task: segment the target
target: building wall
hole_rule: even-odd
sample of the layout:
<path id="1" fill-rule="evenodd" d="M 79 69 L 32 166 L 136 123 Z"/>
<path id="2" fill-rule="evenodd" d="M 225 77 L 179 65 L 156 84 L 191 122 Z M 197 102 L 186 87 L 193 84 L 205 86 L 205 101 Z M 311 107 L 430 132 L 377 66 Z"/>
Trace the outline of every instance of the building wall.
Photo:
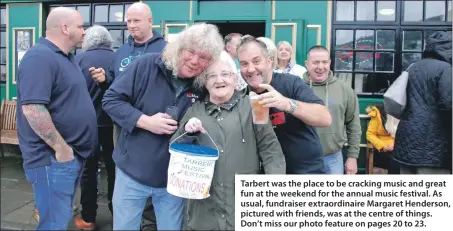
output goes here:
<path id="1" fill-rule="evenodd" d="M 0 84 L 0 95 L 2 102 L 5 98 L 6 100 L 6 84 Z"/>
<path id="2" fill-rule="evenodd" d="M 197 21 L 228 20 L 257 20 L 266 22 L 266 36 L 273 38 L 277 44 L 279 40 L 286 40 L 297 44 L 297 62 L 304 65 L 306 49 L 316 44 L 328 46 L 330 42 L 328 12 L 329 1 L 244 1 L 240 2 L 232 1 L 142 1 L 152 7 L 154 22 L 154 29 L 160 32 L 177 33 L 189 25 Z M 67 3 L 71 1 L 56 1 L 44 0 L 40 1 L 18 0 L 6 0 L 2 2 L 7 4 L 8 23 L 7 28 L 8 45 L 7 54 L 8 65 L 7 72 L 7 83 L 2 89 L 1 99 L 6 99 L 10 100 L 16 97 L 15 71 L 15 53 L 12 48 L 13 40 L 13 29 L 28 28 L 35 30 L 33 43 L 37 42 L 43 31 L 43 22 L 46 16 L 43 7 L 46 2 L 58 2 Z M 275 26 L 275 34 L 272 30 L 273 25 L 278 23 L 297 24 L 296 36 L 293 38 L 293 26 Z"/>
<path id="3" fill-rule="evenodd" d="M 197 21 L 232 21 L 237 20 L 244 21 L 249 20 L 266 22 L 266 36 L 272 37 L 272 26 L 274 23 L 287 24 L 295 23 L 297 26 L 296 37 L 292 37 L 293 34 L 291 25 L 278 26 L 275 30 L 276 34 L 273 38 L 277 44 L 281 40 L 287 40 L 290 42 L 296 42 L 297 48 L 297 52 L 296 56 L 297 62 L 303 64 L 305 60 L 305 54 L 308 48 L 314 45 L 321 45 L 328 46 L 330 42 L 328 12 L 329 1 L 244 1 L 240 2 L 198 1 L 175 2 L 171 1 L 143 1 L 152 7 L 155 26 L 160 25 L 164 20 L 169 27 L 168 31 L 172 34 L 182 29 L 170 25 L 176 24 L 180 25 L 185 23 L 190 24 Z M 172 13 L 168 15 L 168 9 L 172 9 Z"/>
<path id="4" fill-rule="evenodd" d="M 15 42 L 15 31 L 23 29 L 32 29 L 32 44 L 37 42 L 41 34 L 42 20 L 40 20 L 42 11 L 42 3 L 11 3 L 7 5 L 7 36 L 8 40 L 7 49 L 7 79 L 5 89 L 5 99 L 10 100 L 17 96 L 16 81 L 16 72 L 15 63 L 17 59 L 15 51 L 13 45 Z M 2 100 L 4 97 L 2 92 Z"/>
<path id="5" fill-rule="evenodd" d="M 303 51 L 299 63 L 303 65 L 306 59 L 306 52 L 311 46 L 317 45 L 330 46 L 330 29 L 328 26 L 330 22 L 328 15 L 329 11 L 328 6 L 330 5 L 329 1 L 275 1 L 275 18 L 279 20 L 290 19 L 302 19 L 305 21 L 304 36 L 301 40 L 304 44 Z"/>

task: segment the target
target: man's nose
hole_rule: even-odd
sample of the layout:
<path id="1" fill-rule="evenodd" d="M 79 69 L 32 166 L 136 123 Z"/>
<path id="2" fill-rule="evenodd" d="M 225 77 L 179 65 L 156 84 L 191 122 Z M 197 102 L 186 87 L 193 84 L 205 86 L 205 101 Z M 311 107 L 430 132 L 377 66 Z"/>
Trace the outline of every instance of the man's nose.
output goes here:
<path id="1" fill-rule="evenodd" d="M 191 64 L 195 65 L 198 64 L 199 57 L 197 56 L 199 55 L 193 55 L 190 60 Z"/>
<path id="2" fill-rule="evenodd" d="M 249 65 L 247 69 L 248 74 L 249 73 L 253 73 L 256 69 L 255 66 L 251 65 Z"/>

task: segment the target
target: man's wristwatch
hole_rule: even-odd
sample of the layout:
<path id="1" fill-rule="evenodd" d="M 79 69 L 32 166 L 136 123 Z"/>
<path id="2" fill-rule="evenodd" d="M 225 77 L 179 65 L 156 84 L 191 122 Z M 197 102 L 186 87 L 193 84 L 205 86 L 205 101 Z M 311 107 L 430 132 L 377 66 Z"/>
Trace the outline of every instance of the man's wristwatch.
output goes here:
<path id="1" fill-rule="evenodd" d="M 289 110 L 288 109 L 287 113 L 292 114 L 297 108 L 297 101 L 293 99 L 290 99 L 290 106 L 291 106 Z"/>

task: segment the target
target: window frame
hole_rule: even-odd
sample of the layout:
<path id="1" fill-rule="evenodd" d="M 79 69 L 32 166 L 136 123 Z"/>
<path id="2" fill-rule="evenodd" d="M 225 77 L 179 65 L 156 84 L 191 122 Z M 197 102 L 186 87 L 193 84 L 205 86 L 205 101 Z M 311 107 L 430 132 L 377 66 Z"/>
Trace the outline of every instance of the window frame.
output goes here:
<path id="1" fill-rule="evenodd" d="M 93 25 L 99 25 L 103 26 L 108 30 L 127 30 L 127 24 L 125 20 L 125 16 L 126 6 L 135 3 L 132 1 L 116 1 L 96 1 L 96 3 L 88 2 L 73 3 L 55 4 L 51 4 L 47 5 L 47 12 L 49 12 L 53 7 L 57 7 L 61 6 L 66 7 L 74 7 L 77 9 L 78 6 L 89 6 L 89 22 L 84 22 L 84 28 L 86 29 Z M 95 15 L 96 17 L 95 6 L 99 5 L 107 5 L 107 20 L 109 21 L 110 15 L 110 5 L 122 5 L 123 20 L 120 22 L 95 22 Z M 124 32 L 121 33 L 122 41 L 124 41 Z M 75 49 L 74 54 L 78 53 Z M 116 48 L 113 49 L 116 50 Z"/>
<path id="2" fill-rule="evenodd" d="M 374 0 L 374 19 L 373 21 L 369 20 L 369 21 L 362 20 L 356 21 L 357 15 L 357 1 L 364 1 L 362 0 L 348 0 L 354 2 L 354 15 L 353 13 L 354 20 L 350 21 L 344 21 L 336 20 L 336 16 L 337 4 L 339 1 L 342 2 L 347 2 L 349 1 L 341 0 L 333 0 L 332 8 L 333 6 L 332 15 L 332 25 L 337 25 L 335 24 L 344 25 L 374 25 L 378 24 L 379 25 L 395 25 L 400 23 L 401 15 L 402 11 L 401 13 L 398 9 L 398 5 L 400 5 L 402 1 L 398 0 L 394 0 L 395 2 L 395 21 L 378 21 L 377 18 L 377 9 L 378 3 L 377 5 L 378 0 Z"/>
<path id="3" fill-rule="evenodd" d="M 374 1 L 375 10 L 374 21 L 355 21 L 357 16 L 357 0 L 354 0 L 354 21 L 337 21 L 336 18 L 337 4 L 339 0 L 334 0 L 332 6 L 332 17 L 331 40 L 331 69 L 335 74 L 344 73 L 351 74 L 352 81 L 351 86 L 354 90 L 356 86 L 356 74 L 379 74 L 392 75 L 390 82 L 392 82 L 399 76 L 402 71 L 403 54 L 408 53 L 422 53 L 424 47 L 426 31 L 434 31 L 439 30 L 452 31 L 452 21 L 448 21 L 448 0 L 445 0 L 446 12 L 445 17 L 445 21 L 441 21 L 435 22 L 431 21 L 415 22 L 403 22 L 404 10 L 403 6 L 405 2 L 396 0 L 395 3 L 395 21 L 377 21 L 377 1 Z M 376 63 L 375 56 L 373 58 L 373 71 L 354 70 L 356 64 L 355 51 L 375 52 L 374 53 L 381 51 L 373 47 L 373 50 L 362 50 L 353 48 L 346 50 L 352 52 L 352 65 L 351 70 L 335 70 L 336 52 L 343 49 L 336 49 L 336 30 L 353 30 L 353 43 L 355 40 L 356 30 L 374 30 L 374 44 L 376 44 L 376 30 L 395 30 L 394 40 L 395 38 L 393 72 L 374 71 Z M 422 31 L 422 51 L 403 51 L 402 46 L 403 31 L 407 31 L 409 30 Z M 383 97 L 383 93 L 373 92 L 358 92 L 357 95 L 364 97 L 368 97 L 379 98 Z M 425 8 L 423 8 L 423 19 L 425 16 Z M 386 52 L 388 50 L 383 50 L 382 52 Z M 423 6 L 427 5 L 424 2 Z"/>
<path id="4" fill-rule="evenodd" d="M 5 49 L 5 60 L 1 60 L 0 62 L 0 66 L 4 66 L 5 74 L 5 80 L 1 80 L 1 77 L 0 80 L 0 84 L 6 84 L 7 80 L 6 72 L 7 72 L 8 65 L 6 61 L 8 54 L 8 48 L 7 50 L 8 45 L 6 42 L 7 38 L 6 40 L 7 33 L 6 32 L 7 27 L 6 20 L 7 22 L 6 13 L 6 5 L 2 4 L 1 6 L 0 4 L 0 9 L 4 9 L 5 11 L 5 16 L 4 14 L 5 20 L 5 22 L 0 24 L 0 32 L 4 32 L 5 34 L 5 46 L 1 46 L 0 44 L 0 49 Z M 0 73 L 1 75 L 1 71 Z"/>
<path id="5" fill-rule="evenodd" d="M 403 20 L 404 14 L 404 1 L 399 1 L 401 6 L 401 14 L 400 18 L 401 22 L 401 25 L 408 26 L 412 25 L 415 26 L 421 26 L 421 25 L 425 26 L 429 26 L 431 25 L 436 26 L 443 25 L 448 26 L 449 24 L 451 28 L 451 21 L 448 21 L 448 2 L 451 0 L 438 0 L 441 1 L 445 1 L 444 5 L 445 9 L 444 16 L 445 16 L 444 21 L 425 21 L 426 13 L 426 4 L 427 0 L 423 0 L 422 15 L 422 21 L 405 21 Z M 417 0 L 420 1 L 422 0 Z"/>

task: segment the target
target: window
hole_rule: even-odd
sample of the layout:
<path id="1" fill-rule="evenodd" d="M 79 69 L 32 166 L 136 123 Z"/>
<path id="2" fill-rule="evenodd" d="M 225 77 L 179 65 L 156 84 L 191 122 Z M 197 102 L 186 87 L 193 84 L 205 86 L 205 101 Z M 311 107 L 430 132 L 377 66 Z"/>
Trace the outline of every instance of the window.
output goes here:
<path id="1" fill-rule="evenodd" d="M 379 92 L 380 88 L 363 83 L 377 75 L 388 76 L 394 73 L 395 55 L 395 30 L 365 29 L 356 29 L 354 30 L 336 30 L 335 33 L 336 42 L 334 48 L 334 73 L 350 73 L 349 75 L 345 74 L 341 75 L 342 78 L 351 83 L 355 88 L 357 93 L 370 92 Z M 383 79 L 385 86 L 386 79 Z"/>
<path id="2" fill-rule="evenodd" d="M 359 95 L 382 96 L 394 80 L 412 63 L 421 59 L 427 37 L 435 31 L 451 31 L 451 1 L 436 1 L 435 6 L 430 5 L 432 1 L 428 3 L 421 1 L 344 1 L 336 0 L 333 5 L 335 13 L 332 26 L 332 69 L 337 77 L 349 83 Z M 410 11 L 406 10 L 410 6 Z"/>
<path id="3" fill-rule="evenodd" d="M 93 25 L 101 25 L 107 28 L 112 36 L 113 42 L 113 49 L 115 50 L 119 48 L 127 39 L 128 33 L 126 25 L 125 14 L 132 3 L 126 3 L 122 2 L 120 3 L 90 3 L 72 4 L 50 5 L 49 8 L 51 11 L 54 8 L 59 6 L 72 7 L 80 12 L 84 20 L 84 25 L 85 29 Z M 81 52 L 81 49 L 77 49 L 74 54 Z"/>
<path id="4" fill-rule="evenodd" d="M 404 1 L 403 8 L 404 8 L 403 12 L 403 22 L 411 22 L 413 23 L 418 22 L 438 22 L 451 21 L 451 0 L 446 1 L 444 0 L 426 0 L 422 1 L 418 0 L 419 1 Z"/>
<path id="5" fill-rule="evenodd" d="M 7 44 L 6 43 L 6 10 L 5 6 L 0 6 L 0 83 L 5 83 L 6 81 L 6 66 L 7 68 L 6 61 L 6 55 L 7 57 L 6 48 Z"/>
<path id="6" fill-rule="evenodd" d="M 388 21 L 396 21 L 396 1 L 336 1 L 335 21 L 363 22 Z"/>

